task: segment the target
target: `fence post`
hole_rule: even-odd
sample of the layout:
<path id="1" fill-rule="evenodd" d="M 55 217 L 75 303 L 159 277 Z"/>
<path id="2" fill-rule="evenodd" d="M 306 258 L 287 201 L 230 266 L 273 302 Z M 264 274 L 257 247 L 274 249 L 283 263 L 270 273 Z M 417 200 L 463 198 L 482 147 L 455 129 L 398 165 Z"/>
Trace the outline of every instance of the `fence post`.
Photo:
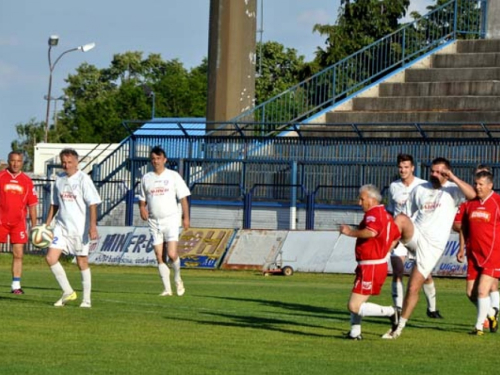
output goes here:
<path id="1" fill-rule="evenodd" d="M 243 229 L 251 229 L 251 221 L 252 193 L 251 191 L 249 192 L 244 194 L 244 200 L 243 219 Z"/>
<path id="2" fill-rule="evenodd" d="M 290 214 L 290 218 L 289 227 L 292 231 L 296 229 L 297 209 L 297 161 L 292 161 L 291 172 L 291 195 Z"/>
<path id="3" fill-rule="evenodd" d="M 306 224 L 305 229 L 308 230 L 314 230 L 314 226 L 315 200 L 315 192 L 312 192 L 306 195 Z"/>
<path id="4" fill-rule="evenodd" d="M 134 186 L 136 178 L 135 146 L 135 142 L 133 139 L 129 139 L 129 159 L 130 173 L 130 177 L 127 195 L 126 202 L 126 226 L 133 226 L 134 206 Z"/>

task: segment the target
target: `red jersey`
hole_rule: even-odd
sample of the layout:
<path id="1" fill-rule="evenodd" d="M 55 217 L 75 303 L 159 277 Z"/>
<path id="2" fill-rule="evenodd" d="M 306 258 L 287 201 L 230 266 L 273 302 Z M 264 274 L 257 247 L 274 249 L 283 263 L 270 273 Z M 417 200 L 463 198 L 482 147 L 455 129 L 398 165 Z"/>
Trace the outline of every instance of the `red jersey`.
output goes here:
<path id="1" fill-rule="evenodd" d="M 383 205 L 377 205 L 368 210 L 365 214 L 359 226 L 360 230 L 365 228 L 375 233 L 375 237 L 367 238 L 368 239 L 357 238 L 356 242 L 355 255 L 357 261 L 372 260 L 380 260 L 386 257 L 393 241 L 399 239 L 401 235 L 392 217 L 385 209 Z"/>
<path id="2" fill-rule="evenodd" d="M 462 220 L 462 226 L 467 234 L 467 244 L 476 264 L 480 267 L 496 268 L 500 267 L 500 195 L 493 191 L 483 202 L 478 198 L 466 202 Z"/>
<path id="3" fill-rule="evenodd" d="M 0 172 L 0 223 L 3 224 L 13 225 L 25 221 L 27 212 L 27 207 L 35 205 L 38 203 L 38 199 L 32 180 L 25 174 L 21 172 L 16 175 L 14 175 L 7 169 Z"/>

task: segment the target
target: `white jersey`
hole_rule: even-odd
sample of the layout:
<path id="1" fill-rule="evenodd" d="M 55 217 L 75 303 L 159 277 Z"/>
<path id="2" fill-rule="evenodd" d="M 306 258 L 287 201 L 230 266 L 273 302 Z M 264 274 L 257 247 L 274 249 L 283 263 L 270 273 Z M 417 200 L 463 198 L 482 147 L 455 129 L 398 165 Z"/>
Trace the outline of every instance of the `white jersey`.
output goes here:
<path id="1" fill-rule="evenodd" d="M 395 216 L 398 214 L 402 213 L 406 214 L 410 216 L 410 213 L 406 211 L 407 206 L 406 204 L 409 198 L 411 193 L 415 187 L 424 183 L 428 181 L 419 178 L 414 176 L 412 183 L 408 186 L 403 183 L 401 179 L 395 181 L 390 184 L 390 196 L 387 211 L 391 212 Z"/>
<path id="2" fill-rule="evenodd" d="M 443 250 L 448 240 L 457 209 L 461 202 L 466 199 L 457 185 L 448 181 L 440 188 L 436 190 L 429 181 L 416 187 L 411 194 L 411 196 L 407 203 L 407 211 L 412 214 L 412 221 L 419 231 L 429 244 Z"/>
<path id="3" fill-rule="evenodd" d="M 160 175 L 153 172 L 149 172 L 144 175 L 141 181 L 140 187 L 139 200 L 147 203 L 149 214 L 149 219 L 157 220 L 175 217 L 180 215 L 178 201 L 190 195 L 189 189 L 178 172 L 166 169 Z"/>
<path id="4" fill-rule="evenodd" d="M 79 170 L 69 178 L 66 173 L 58 175 L 52 187 L 51 196 L 51 204 L 59 207 L 55 219 L 55 225 L 61 227 L 63 235 L 72 236 L 82 236 L 84 242 L 87 242 L 90 215 L 89 217 L 88 207 L 92 205 L 97 205 L 101 203 L 101 199 L 90 177 Z"/>

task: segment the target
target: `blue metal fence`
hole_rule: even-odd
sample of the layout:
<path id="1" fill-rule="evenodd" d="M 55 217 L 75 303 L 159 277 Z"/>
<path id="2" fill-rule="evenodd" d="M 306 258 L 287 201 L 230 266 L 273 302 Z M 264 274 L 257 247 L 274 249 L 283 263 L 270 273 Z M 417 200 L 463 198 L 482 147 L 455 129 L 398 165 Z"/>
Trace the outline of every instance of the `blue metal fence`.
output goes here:
<path id="1" fill-rule="evenodd" d="M 432 138 L 418 126 L 413 127 L 416 137 L 396 138 L 382 137 L 383 129 L 379 129 L 380 137 L 361 137 L 358 130 L 351 130 L 355 137 L 220 137 L 201 136 L 190 137 L 191 142 L 201 145 L 207 158 L 199 158 L 198 150 L 186 151 L 183 158 L 169 158 L 169 167 L 180 172 L 192 190 L 194 200 L 234 201 L 244 206 L 247 200 L 291 204 L 294 200 L 300 204 L 309 204 L 310 210 L 319 205 L 332 207 L 356 205 L 359 186 L 370 182 L 385 190 L 397 176 L 395 162 L 398 152 L 411 153 L 419 163 L 418 174 L 426 178 L 427 165 L 434 158 L 440 156 L 448 158 L 454 164 L 456 175 L 471 180 L 471 171 L 477 163 L 495 164 L 500 160 L 499 149 L 500 136 L 493 130 L 498 126 L 494 124 L 477 124 L 477 133 L 469 133 L 471 125 L 467 125 L 467 131 L 460 135 L 460 124 L 449 124 L 444 126 L 453 126 L 455 139 Z M 111 175 L 106 161 L 93 170 L 93 178 L 104 200 L 100 208 L 100 219 L 120 204 L 126 202 L 126 223 L 132 222 L 135 198 L 140 177 L 150 169 L 148 157 L 150 147 L 168 145 L 177 148 L 186 146 L 186 139 L 182 137 L 138 137 L 126 146 L 119 146 L 122 162 L 117 165 L 109 161 L 109 167 L 114 168 Z M 237 149 L 251 150 L 244 153 L 232 153 Z M 339 125 L 323 124 L 333 130 Z M 495 185 L 500 186 L 499 179 Z"/>

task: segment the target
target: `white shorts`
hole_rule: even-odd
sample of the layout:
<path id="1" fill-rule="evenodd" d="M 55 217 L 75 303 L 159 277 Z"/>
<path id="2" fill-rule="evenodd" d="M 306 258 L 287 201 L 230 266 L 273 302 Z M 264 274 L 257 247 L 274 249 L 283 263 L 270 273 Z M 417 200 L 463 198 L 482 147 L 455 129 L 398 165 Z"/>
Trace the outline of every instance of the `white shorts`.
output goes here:
<path id="1" fill-rule="evenodd" d="M 82 256 L 89 256 L 89 243 L 87 234 L 83 239 L 82 236 L 76 235 L 66 235 L 60 226 L 56 226 L 54 229 L 54 238 L 49 248 L 60 249 L 65 255 Z"/>
<path id="2" fill-rule="evenodd" d="M 167 242 L 174 241 L 178 241 L 179 237 L 179 224 L 178 215 L 173 218 L 159 219 L 149 219 L 148 221 L 150 233 L 153 239 L 153 245 L 158 245 Z"/>
<path id="3" fill-rule="evenodd" d="M 415 226 L 414 229 L 414 234 L 411 240 L 404 245 L 408 248 L 410 255 L 413 251 L 416 257 L 415 262 L 417 269 L 423 276 L 425 279 L 429 276 L 441 257 L 445 249 L 437 247 L 429 242 Z"/>

